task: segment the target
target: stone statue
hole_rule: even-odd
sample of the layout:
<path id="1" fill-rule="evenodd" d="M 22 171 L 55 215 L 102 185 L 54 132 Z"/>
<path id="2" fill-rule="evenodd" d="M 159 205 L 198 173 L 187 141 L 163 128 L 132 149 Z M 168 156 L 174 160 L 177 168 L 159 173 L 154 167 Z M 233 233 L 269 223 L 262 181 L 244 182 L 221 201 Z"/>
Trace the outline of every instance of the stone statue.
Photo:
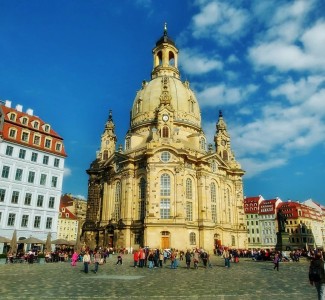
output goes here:
<path id="1" fill-rule="evenodd" d="M 281 209 L 280 209 L 277 214 L 278 226 L 278 231 L 281 232 L 285 232 L 285 229 L 286 223 L 285 223 L 287 219 L 285 215 L 283 214 Z"/>

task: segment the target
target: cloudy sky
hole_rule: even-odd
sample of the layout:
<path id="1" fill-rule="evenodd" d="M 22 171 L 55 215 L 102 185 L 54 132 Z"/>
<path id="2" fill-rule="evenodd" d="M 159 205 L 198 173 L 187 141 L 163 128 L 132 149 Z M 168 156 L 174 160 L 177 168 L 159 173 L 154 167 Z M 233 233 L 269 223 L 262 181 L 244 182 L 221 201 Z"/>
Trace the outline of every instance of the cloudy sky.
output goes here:
<path id="1" fill-rule="evenodd" d="M 129 114 L 136 92 L 140 89 L 142 80 L 149 80 L 152 67 L 152 49 L 163 32 L 164 21 L 168 23 L 168 33 L 175 41 L 180 51 L 179 55 L 182 80 L 189 80 L 192 88 L 196 92 L 201 108 L 204 130 L 208 138 L 208 142 L 212 143 L 219 109 L 222 109 L 232 140 L 232 146 L 237 159 L 245 170 L 244 187 L 246 196 L 261 195 L 266 199 L 277 197 L 302 201 L 311 198 L 325 205 L 325 2 L 321 0 L 277 1 L 157 0 L 68 0 L 28 0 L 0 0 L 0 99 L 13 101 L 11 105 L 22 104 L 25 109 L 32 108 L 34 113 L 50 124 L 64 138 L 67 154 L 63 192 L 87 198 L 87 176 L 85 171 L 95 158 L 109 110 L 112 109 L 119 144 L 124 144 L 124 138 L 129 126 Z"/>

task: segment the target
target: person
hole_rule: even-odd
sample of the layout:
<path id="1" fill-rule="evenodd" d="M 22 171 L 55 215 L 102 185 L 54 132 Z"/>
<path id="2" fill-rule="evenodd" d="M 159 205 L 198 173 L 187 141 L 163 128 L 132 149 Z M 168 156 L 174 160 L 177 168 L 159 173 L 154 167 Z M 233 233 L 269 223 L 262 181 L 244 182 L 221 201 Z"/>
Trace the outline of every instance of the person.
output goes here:
<path id="1" fill-rule="evenodd" d="M 281 232 L 285 232 L 285 228 L 286 222 L 287 219 L 285 215 L 283 214 L 281 209 L 280 208 L 277 214 L 278 226 L 278 231 Z"/>
<path id="2" fill-rule="evenodd" d="M 94 260 L 94 273 L 97 273 L 98 271 L 99 264 L 101 260 L 101 253 L 99 251 L 95 251 L 93 258 Z"/>
<path id="3" fill-rule="evenodd" d="M 120 252 L 117 257 L 117 260 L 116 265 L 120 264 L 121 266 L 122 264 L 122 255 Z"/>
<path id="4" fill-rule="evenodd" d="M 88 265 L 89 265 L 91 260 L 90 256 L 89 251 L 86 251 L 83 257 L 84 268 L 84 272 L 87 273 L 88 273 Z"/>
<path id="5" fill-rule="evenodd" d="M 153 251 L 150 251 L 148 255 L 149 267 L 149 269 L 153 269 L 154 265 L 154 255 Z"/>
<path id="6" fill-rule="evenodd" d="M 195 270 L 196 269 L 198 269 L 199 258 L 199 254 L 198 250 L 195 250 L 193 256 L 193 261 Z"/>
<path id="7" fill-rule="evenodd" d="M 324 266 L 324 262 L 322 252 L 317 252 L 314 258 L 312 258 L 309 269 L 309 280 L 311 285 L 314 285 L 317 291 L 318 296 L 318 300 L 322 300 L 325 299 L 325 281 Z"/>
<path id="8" fill-rule="evenodd" d="M 75 250 L 72 256 L 71 261 L 71 266 L 76 266 L 77 260 L 78 262 L 78 254 L 76 250 Z"/>
<path id="9" fill-rule="evenodd" d="M 272 269 L 277 269 L 278 272 L 279 270 L 279 262 L 280 260 L 279 253 L 276 253 L 273 261 L 274 265 L 274 268 Z"/>
<path id="10" fill-rule="evenodd" d="M 207 266 L 208 256 L 206 251 L 203 251 L 201 254 L 201 260 L 202 258 L 204 268 L 208 267 Z"/>
<path id="11" fill-rule="evenodd" d="M 230 254 L 228 250 L 228 248 L 225 248 L 223 252 L 223 257 L 225 261 L 225 267 L 231 268 L 230 267 Z"/>
<path id="12" fill-rule="evenodd" d="M 187 250 L 187 252 L 185 254 L 185 258 L 187 269 L 190 269 L 191 259 L 191 254 L 189 250 Z"/>
<path id="13" fill-rule="evenodd" d="M 164 255 L 162 250 L 160 250 L 159 255 L 159 265 L 161 269 L 163 266 Z"/>
<path id="14" fill-rule="evenodd" d="M 135 269 L 138 265 L 139 257 L 139 252 L 135 250 L 133 254 L 134 266 Z"/>

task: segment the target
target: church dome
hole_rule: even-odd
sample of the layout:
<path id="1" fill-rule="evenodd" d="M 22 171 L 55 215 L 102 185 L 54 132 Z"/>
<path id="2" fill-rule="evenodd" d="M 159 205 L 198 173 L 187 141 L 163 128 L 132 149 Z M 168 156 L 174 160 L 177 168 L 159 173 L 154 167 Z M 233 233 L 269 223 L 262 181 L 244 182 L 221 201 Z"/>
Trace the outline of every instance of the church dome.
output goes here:
<path id="1" fill-rule="evenodd" d="M 188 81 L 181 82 L 178 67 L 178 50 L 171 38 L 168 37 L 166 24 L 164 34 L 157 42 L 155 47 L 152 52 L 153 54 L 153 68 L 150 81 L 143 81 L 141 89 L 137 93 L 133 103 L 131 114 L 131 130 L 133 131 L 143 126 L 150 126 L 154 127 L 159 116 L 159 112 L 164 109 L 168 109 L 170 118 L 172 118 L 174 125 L 179 127 L 188 126 L 197 132 L 201 132 L 201 115 L 199 105 L 195 95 L 191 89 Z"/>

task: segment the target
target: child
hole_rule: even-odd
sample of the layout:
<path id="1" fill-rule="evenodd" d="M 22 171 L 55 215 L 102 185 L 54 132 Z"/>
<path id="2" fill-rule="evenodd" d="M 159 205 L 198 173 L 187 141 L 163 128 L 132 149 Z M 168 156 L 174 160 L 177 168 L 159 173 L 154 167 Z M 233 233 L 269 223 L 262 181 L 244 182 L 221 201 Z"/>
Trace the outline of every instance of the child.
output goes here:
<path id="1" fill-rule="evenodd" d="M 121 254 L 118 254 L 116 266 L 117 265 L 119 264 L 122 265 L 122 258 Z"/>

